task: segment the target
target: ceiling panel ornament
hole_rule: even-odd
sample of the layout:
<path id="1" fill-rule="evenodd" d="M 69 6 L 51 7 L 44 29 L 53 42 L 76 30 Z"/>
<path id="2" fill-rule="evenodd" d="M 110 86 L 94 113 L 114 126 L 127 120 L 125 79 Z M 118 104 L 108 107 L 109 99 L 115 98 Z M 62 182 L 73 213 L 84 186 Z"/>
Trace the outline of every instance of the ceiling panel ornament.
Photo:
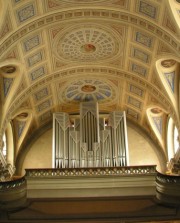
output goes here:
<path id="1" fill-rule="evenodd" d="M 96 4 L 97 6 L 105 3 L 107 5 L 117 6 L 126 9 L 128 6 L 129 0 L 88 0 L 90 1 L 84 0 L 47 0 L 46 3 L 45 8 L 46 6 L 46 11 L 53 10 L 57 10 L 57 8 L 65 8 L 73 4 L 73 3 L 81 5 L 83 4 L 88 5 Z"/>
<path id="2" fill-rule="evenodd" d="M 78 103 L 84 101 L 97 101 L 100 103 L 113 101 L 114 100 L 116 96 L 115 91 L 116 93 L 115 87 L 109 82 L 102 80 L 98 79 L 94 79 L 82 78 L 78 80 L 67 84 L 65 88 L 62 91 L 62 98 L 65 103 L 72 101 L 70 102 Z"/>
<path id="3" fill-rule="evenodd" d="M 44 76 L 45 74 L 46 76 L 47 70 L 45 65 L 43 66 L 41 66 L 37 68 L 31 72 L 30 72 L 29 76 L 31 80 L 31 81 L 35 81 L 40 78 Z"/>
<path id="4" fill-rule="evenodd" d="M 35 102 L 41 101 L 42 100 L 49 96 L 50 92 L 49 88 L 47 87 L 45 87 L 39 90 L 35 93 L 34 93 L 33 97 Z"/>
<path id="5" fill-rule="evenodd" d="M 147 64 L 150 63 L 150 55 L 144 51 L 137 48 L 132 48 L 132 54 L 131 52 L 132 57 L 133 57 L 138 60 L 142 62 Z"/>
<path id="6" fill-rule="evenodd" d="M 42 42 L 42 40 L 40 34 L 36 34 L 23 41 L 23 47 L 25 52 L 28 52 L 40 45 Z"/>
<path id="7" fill-rule="evenodd" d="M 145 92 L 145 91 L 138 86 L 136 86 L 133 84 L 129 84 L 129 92 L 130 92 L 135 95 L 141 98 L 144 98 Z"/>
<path id="8" fill-rule="evenodd" d="M 140 119 L 140 115 L 137 111 L 133 110 L 135 109 L 127 108 L 126 115 L 127 113 L 127 117 L 136 121 L 139 121 Z"/>
<path id="9" fill-rule="evenodd" d="M 136 31 L 135 34 L 135 41 L 138 43 L 143 44 L 141 45 L 145 46 L 149 48 L 152 48 L 153 44 L 153 39 L 154 38 L 150 37 L 150 35 L 143 32 L 143 33 L 140 31 Z"/>
<path id="10" fill-rule="evenodd" d="M 143 15 L 156 20 L 157 19 L 158 11 L 158 7 L 152 4 L 151 5 L 149 1 L 142 1 L 140 0 L 138 5 L 139 5 L 138 11 Z"/>
<path id="11" fill-rule="evenodd" d="M 148 69 L 147 68 L 143 66 L 138 64 L 139 63 L 133 62 L 131 62 L 129 68 L 129 70 L 140 76 L 140 77 L 147 78 L 148 73 Z"/>
<path id="12" fill-rule="evenodd" d="M 123 43 L 121 37 L 115 32 L 114 32 L 107 27 L 103 26 L 98 26 L 95 24 L 83 24 L 64 30 L 57 35 L 55 39 L 55 42 L 53 46 L 53 50 L 57 58 L 67 62 L 73 61 L 76 62 L 98 62 L 111 60 L 118 56 L 120 56 L 122 52 Z"/>
<path id="13" fill-rule="evenodd" d="M 37 12 L 36 8 L 35 3 L 29 3 L 31 4 L 27 4 L 20 8 L 16 11 L 17 19 L 18 23 L 20 23 L 24 22 L 28 20 L 36 15 L 36 10 Z"/>
<path id="14" fill-rule="evenodd" d="M 128 105 L 132 106 L 136 109 L 141 110 L 142 108 L 142 102 L 131 96 L 129 96 L 128 95 L 127 100 Z"/>
<path id="15" fill-rule="evenodd" d="M 44 53 L 42 49 L 41 51 L 35 53 L 29 57 L 28 56 L 27 62 L 27 66 L 30 67 L 31 67 L 37 64 L 42 61 L 44 57 Z"/>
<path id="16" fill-rule="evenodd" d="M 50 109 L 53 103 L 52 104 L 52 99 L 49 99 L 44 101 L 38 105 L 36 110 L 38 111 L 36 112 L 44 112 L 44 110 L 46 110 Z"/>

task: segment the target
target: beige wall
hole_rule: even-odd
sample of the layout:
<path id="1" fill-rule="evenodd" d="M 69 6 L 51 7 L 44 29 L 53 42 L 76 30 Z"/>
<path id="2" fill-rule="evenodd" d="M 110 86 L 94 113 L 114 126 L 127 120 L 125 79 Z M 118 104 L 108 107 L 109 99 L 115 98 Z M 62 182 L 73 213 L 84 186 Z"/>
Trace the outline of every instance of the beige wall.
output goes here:
<path id="1" fill-rule="evenodd" d="M 139 133 L 137 131 L 130 127 L 128 127 L 128 136 L 129 154 L 129 163 L 131 166 L 142 165 L 157 165 L 157 170 L 160 171 L 161 171 L 160 160 L 159 161 L 156 151 L 155 153 L 156 148 L 151 144 L 150 144 L 149 140 L 145 138 Z"/>
<path id="2" fill-rule="evenodd" d="M 24 176 L 24 169 L 29 168 L 51 168 L 52 166 L 52 129 L 47 131 L 37 139 L 29 150 L 24 160 L 22 167 L 22 173 Z"/>
<path id="3" fill-rule="evenodd" d="M 130 127 L 128 127 L 128 133 L 129 155 L 129 164 L 133 166 L 136 165 L 157 165 L 158 170 L 160 171 L 160 161 L 159 161 L 156 153 L 154 152 L 155 150 L 148 140 L 147 140 L 140 134 L 137 131 Z M 36 140 L 27 154 L 23 163 L 22 170 L 22 174 L 24 174 L 24 169 L 27 168 L 51 168 L 52 166 L 52 130 L 53 129 L 49 130 L 45 133 L 37 140 Z"/>

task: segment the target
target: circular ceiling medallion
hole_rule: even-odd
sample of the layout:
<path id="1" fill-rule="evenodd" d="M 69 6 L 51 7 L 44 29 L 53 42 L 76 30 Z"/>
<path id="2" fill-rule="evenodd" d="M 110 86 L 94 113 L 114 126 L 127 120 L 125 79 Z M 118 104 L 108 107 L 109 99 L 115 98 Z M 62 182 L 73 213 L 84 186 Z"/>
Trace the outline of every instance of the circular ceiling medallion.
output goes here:
<path id="1" fill-rule="evenodd" d="M 77 26 L 72 28 L 68 28 L 68 29 L 58 34 L 55 41 L 53 48 L 55 54 L 57 58 L 63 60 L 67 62 L 71 61 L 72 62 L 100 62 L 106 60 L 112 59 L 119 54 L 122 53 L 121 48 L 123 44 L 121 38 L 114 31 L 114 33 L 106 27 L 99 27 L 96 25 L 85 24 L 81 27 Z"/>
<path id="2" fill-rule="evenodd" d="M 7 65 L 9 66 L 5 66 L 1 67 L 1 69 L 4 73 L 9 74 L 11 74 L 15 72 L 16 71 L 16 67 L 11 65 Z"/>
<path id="3" fill-rule="evenodd" d="M 151 111 L 151 113 L 156 114 L 161 114 L 162 112 L 163 111 L 159 108 L 152 108 Z"/>
<path id="4" fill-rule="evenodd" d="M 96 48 L 93 44 L 85 44 L 81 46 L 81 51 L 84 53 L 91 53 L 95 52 Z"/>
<path id="5" fill-rule="evenodd" d="M 63 91 L 63 99 L 66 101 L 76 102 L 89 101 L 96 101 L 101 102 L 106 101 L 111 99 L 111 101 L 114 94 L 112 88 L 112 86 L 108 83 L 100 80 L 94 79 L 85 79 L 83 80 L 78 80 L 74 82 L 68 84 L 68 85 Z"/>
<path id="6" fill-rule="evenodd" d="M 171 59 L 167 60 L 165 60 L 161 62 L 161 65 L 166 68 L 172 67 L 176 62 L 175 60 Z"/>
<path id="7" fill-rule="evenodd" d="M 82 86 L 81 90 L 84 92 L 93 92 L 97 89 L 96 88 L 94 85 L 84 84 L 86 85 Z"/>
<path id="8" fill-rule="evenodd" d="M 17 116 L 18 118 L 22 118 L 23 119 L 28 117 L 28 113 L 24 112 L 25 113 L 22 113 Z"/>

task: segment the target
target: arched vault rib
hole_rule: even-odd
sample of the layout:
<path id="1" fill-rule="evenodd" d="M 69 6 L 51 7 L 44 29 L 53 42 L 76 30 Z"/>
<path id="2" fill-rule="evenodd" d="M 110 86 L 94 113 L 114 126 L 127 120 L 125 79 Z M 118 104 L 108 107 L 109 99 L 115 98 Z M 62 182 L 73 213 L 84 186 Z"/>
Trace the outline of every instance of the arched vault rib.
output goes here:
<path id="1" fill-rule="evenodd" d="M 136 27 L 141 28 L 152 35 L 156 35 L 156 38 L 158 38 L 165 43 L 169 45 L 178 56 L 179 50 L 179 38 L 174 35 L 168 32 L 157 25 L 147 20 L 143 17 L 133 15 L 133 14 L 115 10 L 98 9 L 94 10 L 97 12 L 94 16 L 93 9 L 89 7 L 88 9 L 79 9 L 62 11 L 57 13 L 53 13 L 50 15 L 43 16 L 40 18 L 32 22 L 26 24 L 13 33 L 9 34 L 9 36 L 4 36 L 7 38 L 2 39 L 0 47 L 0 54 L 3 56 L 7 48 L 17 43 L 21 38 L 25 38 L 27 35 L 37 31 L 53 25 L 53 24 L 66 22 L 67 18 L 69 22 L 86 21 L 87 18 L 90 20 L 95 21 L 99 20 L 106 21 L 112 21 L 129 25 Z M 77 14 L 78 11 L 81 15 Z M 89 12 L 87 17 L 87 12 Z"/>
<path id="2" fill-rule="evenodd" d="M 53 74 L 47 75 L 46 77 L 42 78 L 18 95 L 10 106 L 6 114 L 6 119 L 8 119 L 13 116 L 13 115 L 22 103 L 24 101 L 30 96 L 41 86 L 49 84 L 52 84 L 60 80 L 65 81 L 63 80 L 68 80 L 75 75 L 80 75 L 80 76 L 84 73 L 88 73 L 92 75 L 97 73 L 99 77 L 104 77 L 104 76 L 108 77 L 117 78 L 123 79 L 129 82 L 135 83 L 137 84 L 147 91 L 157 99 L 161 104 L 163 103 L 165 109 L 169 112 L 171 112 L 174 117 L 175 120 L 179 120 L 178 119 L 174 113 L 173 115 L 173 110 L 170 102 L 167 97 L 154 86 L 146 80 L 139 78 L 135 75 L 127 72 L 123 72 L 119 70 L 114 68 L 104 67 L 89 67 L 86 66 L 82 67 L 75 67 L 70 69 L 66 69 L 60 72 L 57 72 Z"/>

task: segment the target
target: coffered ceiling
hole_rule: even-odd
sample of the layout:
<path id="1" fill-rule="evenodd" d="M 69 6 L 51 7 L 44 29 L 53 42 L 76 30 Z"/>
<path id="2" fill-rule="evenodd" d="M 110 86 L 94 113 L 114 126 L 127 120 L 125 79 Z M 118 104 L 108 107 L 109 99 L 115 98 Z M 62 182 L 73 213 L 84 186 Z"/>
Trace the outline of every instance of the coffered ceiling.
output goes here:
<path id="1" fill-rule="evenodd" d="M 1 0 L 0 13 L 1 17 L 0 26 L 0 56 L 1 100 L 1 137 L 10 121 L 14 127 L 16 156 L 30 138 L 52 122 L 52 113 L 62 111 L 72 114 L 78 113 L 80 101 L 98 100 L 100 112 L 105 113 L 116 110 L 126 110 L 127 120 L 144 131 L 165 151 L 167 117 L 171 116 L 179 129 L 179 77 L 180 35 L 178 19 L 180 18 L 180 3 L 175 0 L 5 0 Z"/>

